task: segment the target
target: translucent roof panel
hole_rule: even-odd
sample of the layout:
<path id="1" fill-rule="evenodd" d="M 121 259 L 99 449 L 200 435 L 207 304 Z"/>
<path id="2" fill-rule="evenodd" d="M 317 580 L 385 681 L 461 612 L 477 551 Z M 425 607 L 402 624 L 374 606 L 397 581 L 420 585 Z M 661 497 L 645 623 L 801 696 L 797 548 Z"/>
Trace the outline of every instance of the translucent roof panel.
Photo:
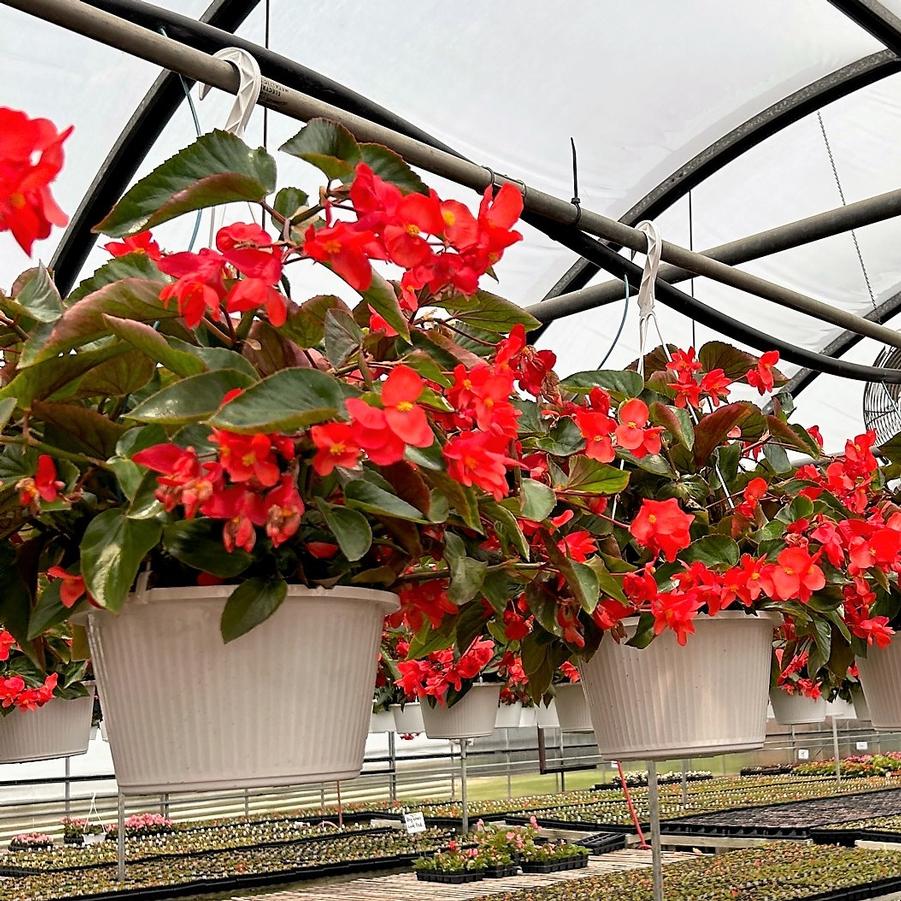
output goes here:
<path id="1" fill-rule="evenodd" d="M 579 192 L 585 206 L 617 218 L 711 145 L 793 93 L 883 48 L 871 37 L 823 0 L 744 0 L 727 4 L 704 0 L 622 3 L 575 0 L 564 7 L 523 0 L 514 9 L 499 0 L 466 0 L 458 4 L 354 3 L 345 0 L 262 0 L 238 33 L 262 44 L 266 14 L 272 23 L 269 46 L 388 108 L 478 162 L 564 198 L 572 196 L 569 138 L 579 147 Z M 0 36 L 14 36 L 0 57 L 1 103 L 77 127 L 67 144 L 67 164 L 55 190 L 63 208 L 72 213 L 158 68 L 0 5 Z M 834 207 L 841 202 L 817 118 L 810 115 L 747 152 L 693 190 L 691 229 L 684 199 L 658 218 L 663 236 L 700 249 Z M 901 161 L 894 150 L 901 127 L 901 78 L 893 76 L 826 107 L 822 115 L 848 201 L 898 187 Z M 872 307 L 854 247 L 847 234 L 746 265 L 749 271 L 862 314 Z M 808 348 L 822 348 L 841 330 L 700 278 L 693 287 L 699 299 Z M 537 302 L 576 258 L 572 253 L 526 227 L 524 242 L 509 251 L 498 271 L 501 293 L 522 304 Z M 541 342 L 557 351 L 563 373 L 597 366 L 614 340 L 622 304 L 554 323 Z M 831 441 L 859 426 L 859 384 L 821 378 L 801 399 Z M 898 225 L 890 222 L 858 232 L 877 304 L 901 285 Z M 183 104 L 139 167 L 141 176 L 194 138 L 194 122 Z M 216 91 L 197 108 L 203 131 L 222 125 L 232 99 Z M 6 285 L 30 261 L 7 240 L 0 250 L 0 285 Z M 633 309 L 608 364 L 621 365 L 635 356 L 637 333 Z M 278 155 L 283 182 L 315 186 L 317 174 L 297 161 Z M 194 222 L 188 220 L 159 228 L 158 237 L 169 250 L 186 247 Z M 271 151 L 300 127 L 299 123 L 270 113 L 265 134 Z M 686 344 L 693 334 L 690 321 L 665 311 L 660 316 L 665 338 Z M 164 6 L 193 17 L 202 14 L 205 0 L 167 0 Z M 474 203 L 473 193 L 427 174 L 438 192 Z M 335 288 L 324 273 L 301 282 L 297 294 Z M 263 114 L 256 111 L 246 137 L 253 145 L 263 142 Z M 49 261 L 58 233 L 36 246 L 36 256 Z M 852 352 L 870 363 L 878 348 L 871 341 Z M 87 262 L 90 270 L 106 257 L 98 247 Z M 207 241 L 205 219 L 197 240 Z"/>

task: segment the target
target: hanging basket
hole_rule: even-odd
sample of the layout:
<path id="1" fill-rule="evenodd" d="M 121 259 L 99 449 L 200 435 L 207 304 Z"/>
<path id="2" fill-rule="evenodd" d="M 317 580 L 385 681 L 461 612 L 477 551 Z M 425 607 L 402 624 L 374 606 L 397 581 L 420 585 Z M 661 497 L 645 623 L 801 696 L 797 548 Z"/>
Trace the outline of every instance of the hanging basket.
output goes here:
<path id="1" fill-rule="evenodd" d="M 801 694 L 789 694 L 777 687 L 771 689 L 769 695 L 776 722 L 783 725 L 796 725 L 822 723 L 826 716 L 826 700 L 821 697 L 812 699 Z"/>
<path id="2" fill-rule="evenodd" d="M 556 711 L 560 729 L 565 732 L 578 733 L 593 733 L 593 727 L 588 706 L 581 682 L 572 684 L 562 684 L 555 687 Z"/>
<path id="3" fill-rule="evenodd" d="M 451 707 L 438 705 L 434 707 L 427 703 L 422 705 L 422 713 L 427 737 L 434 739 L 462 739 L 488 736 L 494 731 L 501 684 L 478 684 L 473 685 L 463 698 Z"/>
<path id="4" fill-rule="evenodd" d="M 284 602 L 268 620 L 227 645 L 219 634 L 219 619 L 233 586 L 152 589 L 130 599 L 118 617 L 98 610 L 87 614 L 88 633 L 103 711 L 107 714 L 109 739 L 119 790 L 125 794 L 241 788 L 341 780 L 360 775 L 369 724 L 378 648 L 384 616 L 398 609 L 396 594 L 359 588 L 312 589 L 290 585 Z"/>
<path id="5" fill-rule="evenodd" d="M 420 702 L 408 702 L 403 705 L 397 704 L 392 704 L 391 709 L 394 719 L 397 732 L 403 734 L 418 734 L 425 731 L 421 706 Z"/>
<path id="6" fill-rule="evenodd" d="M 396 731 L 395 718 L 390 710 L 384 710 L 377 712 L 373 712 L 370 717 L 369 734 L 382 733 L 392 733 Z"/>
<path id="7" fill-rule="evenodd" d="M 30 711 L 16 710 L 0 719 L 0 763 L 16 763 L 79 755 L 87 752 L 90 741 L 95 688 L 91 685 L 86 697 L 69 700 L 56 698 L 36 710 Z"/>
<path id="8" fill-rule="evenodd" d="M 520 728 L 535 728 L 538 724 L 538 709 L 535 705 L 523 707 L 520 722 Z"/>
<path id="9" fill-rule="evenodd" d="M 495 722 L 495 728 L 499 729 L 518 728 L 522 717 L 523 707 L 521 702 L 516 702 L 512 704 L 505 704 L 501 703 L 498 707 Z"/>
<path id="10" fill-rule="evenodd" d="M 601 755 L 613 760 L 658 759 L 704 756 L 760 748 L 764 743 L 773 628 L 781 621 L 777 614 L 763 613 L 756 616 L 730 611 L 711 617 L 700 615 L 694 621 L 696 631 L 683 648 L 671 631 L 663 633 L 644 649 L 631 648 L 605 637 L 595 655 L 582 666 L 583 682 Z M 639 619 L 634 616 L 623 621 L 627 635 L 633 634 Z"/>
<path id="11" fill-rule="evenodd" d="M 865 657 L 856 658 L 862 690 L 865 695 L 870 719 L 874 728 L 878 730 L 895 730 L 901 728 L 901 642 L 896 634 L 886 648 L 869 647 Z"/>
<path id="12" fill-rule="evenodd" d="M 560 724 L 558 716 L 556 700 L 552 699 L 548 705 L 539 703 L 536 707 L 536 723 L 538 727 L 545 729 L 556 729 L 560 728 Z"/>
<path id="13" fill-rule="evenodd" d="M 857 686 L 852 692 L 853 702 L 857 719 L 860 721 L 870 721 L 871 717 L 866 697 L 861 686 Z"/>

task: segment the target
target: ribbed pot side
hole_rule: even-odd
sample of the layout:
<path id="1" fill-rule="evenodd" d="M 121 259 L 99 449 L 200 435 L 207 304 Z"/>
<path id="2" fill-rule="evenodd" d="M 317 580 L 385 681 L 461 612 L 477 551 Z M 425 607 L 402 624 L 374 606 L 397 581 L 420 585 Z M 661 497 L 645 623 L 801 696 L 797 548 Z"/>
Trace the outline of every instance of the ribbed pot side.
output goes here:
<path id="1" fill-rule="evenodd" d="M 314 589 L 290 585 L 285 600 L 268 620 L 227 645 L 218 631 L 222 609 L 234 586 L 153 589 L 131 599 L 116 617 L 99 610 L 88 615 L 88 634 L 119 790 L 126 794 L 237 788 L 329 781 L 359 776 L 369 727 L 377 655 L 384 616 L 398 608 L 395 594 L 356 588 Z"/>

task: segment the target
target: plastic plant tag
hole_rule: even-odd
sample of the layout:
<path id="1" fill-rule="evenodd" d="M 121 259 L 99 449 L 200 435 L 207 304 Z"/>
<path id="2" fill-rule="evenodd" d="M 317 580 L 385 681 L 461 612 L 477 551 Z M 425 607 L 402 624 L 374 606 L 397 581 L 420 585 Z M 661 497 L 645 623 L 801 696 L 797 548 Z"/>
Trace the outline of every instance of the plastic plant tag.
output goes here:
<path id="1" fill-rule="evenodd" d="M 426 826 L 423 813 L 421 812 L 404 813 L 404 823 L 407 833 L 410 835 L 426 832 Z"/>
<path id="2" fill-rule="evenodd" d="M 868 749 L 868 741 L 856 741 L 856 750 L 860 751 L 864 751 Z"/>
<path id="3" fill-rule="evenodd" d="M 799 760 L 809 760 L 809 750 L 803 748 L 798 750 L 797 755 Z"/>

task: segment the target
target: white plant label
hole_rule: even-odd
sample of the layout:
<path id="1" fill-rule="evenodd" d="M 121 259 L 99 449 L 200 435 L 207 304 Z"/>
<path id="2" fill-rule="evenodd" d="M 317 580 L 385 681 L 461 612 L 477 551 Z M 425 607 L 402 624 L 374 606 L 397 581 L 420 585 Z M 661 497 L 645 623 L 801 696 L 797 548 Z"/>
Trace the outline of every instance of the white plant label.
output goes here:
<path id="1" fill-rule="evenodd" d="M 864 741 L 856 741 L 856 750 L 863 751 L 868 749 L 868 742 Z"/>
<path id="2" fill-rule="evenodd" d="M 798 749 L 797 755 L 799 760 L 809 760 L 809 749 L 803 749 Z"/>
<path id="3" fill-rule="evenodd" d="M 423 812 L 404 813 L 404 823 L 407 833 L 411 835 L 414 834 L 426 832 L 426 827 Z"/>
<path id="4" fill-rule="evenodd" d="M 618 770 L 618 766 L 616 761 L 611 761 L 609 765 L 611 770 Z"/>

